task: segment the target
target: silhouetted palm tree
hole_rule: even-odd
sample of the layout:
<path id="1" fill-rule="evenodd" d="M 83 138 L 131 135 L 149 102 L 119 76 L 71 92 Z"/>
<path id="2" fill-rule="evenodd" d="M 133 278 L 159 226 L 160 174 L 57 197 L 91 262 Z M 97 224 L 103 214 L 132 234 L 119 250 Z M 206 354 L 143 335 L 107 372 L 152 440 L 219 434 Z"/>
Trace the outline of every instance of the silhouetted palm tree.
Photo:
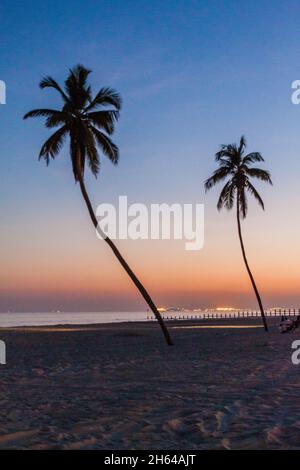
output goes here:
<path id="1" fill-rule="evenodd" d="M 24 119 L 31 117 L 46 117 L 45 125 L 48 129 L 60 126 L 43 145 L 40 151 L 39 158 L 45 159 L 47 164 L 59 154 L 67 136 L 70 141 L 70 153 L 75 182 L 79 182 L 80 188 L 92 221 L 95 227 L 111 249 L 151 309 L 159 323 L 168 344 L 172 346 L 172 340 L 160 314 L 147 291 L 131 269 L 111 239 L 104 234 L 99 227 L 95 214 L 84 183 L 84 170 L 87 162 L 93 175 L 97 177 L 100 162 L 99 149 L 106 155 L 113 164 L 117 164 L 119 155 L 118 148 L 109 137 L 113 132 L 115 123 L 118 119 L 121 106 L 121 99 L 119 94 L 111 88 L 102 88 L 93 98 L 90 86 L 87 81 L 90 70 L 78 65 L 70 70 L 63 89 L 53 78 L 48 76 L 41 80 L 40 88 L 53 88 L 59 93 L 62 99 L 62 108 L 58 110 L 48 109 L 38 109 L 30 111 L 25 115 Z"/>
<path id="2" fill-rule="evenodd" d="M 257 178 L 265 182 L 272 184 L 270 173 L 259 168 L 251 168 L 251 165 L 256 162 L 265 161 L 259 152 L 255 152 L 245 155 L 246 142 L 244 137 L 242 136 L 238 147 L 236 144 L 222 145 L 220 150 L 216 153 L 215 158 L 220 167 L 214 172 L 212 176 L 205 181 L 205 187 L 206 191 L 212 188 L 213 186 L 227 178 L 229 178 L 222 190 L 217 205 L 218 211 L 225 207 L 230 211 L 233 207 L 236 200 L 237 219 L 238 231 L 243 257 L 260 309 L 265 330 L 268 331 L 267 324 L 261 299 L 247 260 L 241 230 L 241 226 L 240 217 L 245 218 L 247 214 L 247 204 L 246 191 L 255 197 L 260 206 L 264 209 L 264 204 L 262 199 L 250 180 L 252 178 Z"/>

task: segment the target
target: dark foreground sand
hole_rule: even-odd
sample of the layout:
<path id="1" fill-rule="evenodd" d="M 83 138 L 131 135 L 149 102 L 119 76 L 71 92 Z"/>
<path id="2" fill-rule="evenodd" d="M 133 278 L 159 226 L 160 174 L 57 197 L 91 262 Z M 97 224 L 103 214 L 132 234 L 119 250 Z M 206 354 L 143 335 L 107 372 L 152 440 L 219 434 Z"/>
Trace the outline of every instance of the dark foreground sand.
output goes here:
<path id="1" fill-rule="evenodd" d="M 0 448 L 33 449 L 179 449 L 300 448 L 300 366 L 293 366 L 291 360 L 291 344 L 294 339 L 300 339 L 300 332 L 284 335 L 278 334 L 276 322 L 268 335 L 261 328 L 241 329 L 178 329 L 173 327 L 196 324 L 191 322 L 171 323 L 170 328 L 176 343 L 174 347 L 166 347 L 157 324 L 147 323 L 71 327 L 0 329 L 0 338 L 7 343 L 7 366 L 0 366 L 1 381 L 0 390 Z M 228 324 L 259 325 L 259 320 L 197 321 L 198 325 Z"/>

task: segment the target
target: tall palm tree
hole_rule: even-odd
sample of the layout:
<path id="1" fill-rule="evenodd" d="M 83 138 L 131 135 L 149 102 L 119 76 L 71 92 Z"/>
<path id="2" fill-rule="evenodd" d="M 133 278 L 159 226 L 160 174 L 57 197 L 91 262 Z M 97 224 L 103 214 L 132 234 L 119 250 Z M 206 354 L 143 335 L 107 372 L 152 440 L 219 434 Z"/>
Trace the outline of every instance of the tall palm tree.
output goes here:
<path id="1" fill-rule="evenodd" d="M 259 152 L 253 152 L 245 155 L 246 143 L 244 136 L 242 136 L 239 144 L 222 145 L 219 151 L 216 153 L 215 158 L 219 165 L 218 169 L 214 171 L 213 175 L 205 181 L 205 186 L 206 192 L 218 183 L 228 178 L 228 179 L 220 194 L 217 205 L 218 211 L 224 207 L 230 210 L 236 205 L 236 212 L 239 238 L 243 257 L 259 306 L 265 330 L 268 331 L 268 328 L 260 295 L 247 260 L 241 229 L 241 223 L 240 219 L 246 218 L 248 207 L 246 194 L 247 192 L 254 197 L 260 206 L 264 209 L 264 204 L 261 197 L 251 182 L 251 178 L 256 178 L 265 182 L 272 184 L 270 173 L 263 169 L 250 167 L 253 163 L 265 161 Z"/>
<path id="2" fill-rule="evenodd" d="M 96 177 L 99 171 L 100 158 L 99 150 L 115 165 L 118 163 L 119 153 L 118 147 L 113 143 L 109 136 L 113 133 L 115 124 L 118 118 L 121 107 L 121 97 L 116 91 L 110 88 L 103 88 L 93 97 L 90 85 L 87 80 L 91 71 L 78 64 L 70 71 L 63 88 L 50 76 L 43 78 L 40 83 L 40 88 L 53 88 L 59 93 L 62 100 L 62 106 L 60 110 L 48 109 L 36 109 L 25 114 L 24 119 L 32 117 L 42 117 L 46 118 L 45 124 L 47 128 L 59 127 L 42 146 L 38 159 L 43 158 L 47 164 L 58 155 L 67 137 L 69 137 L 70 145 L 70 154 L 75 182 L 78 182 L 93 224 L 103 238 L 112 250 L 116 257 L 131 279 L 151 309 L 160 325 L 168 345 L 173 344 L 168 331 L 161 316 L 149 294 L 127 263 L 111 239 L 101 231 L 85 186 L 84 178 L 86 163 L 87 162 L 92 173 Z"/>

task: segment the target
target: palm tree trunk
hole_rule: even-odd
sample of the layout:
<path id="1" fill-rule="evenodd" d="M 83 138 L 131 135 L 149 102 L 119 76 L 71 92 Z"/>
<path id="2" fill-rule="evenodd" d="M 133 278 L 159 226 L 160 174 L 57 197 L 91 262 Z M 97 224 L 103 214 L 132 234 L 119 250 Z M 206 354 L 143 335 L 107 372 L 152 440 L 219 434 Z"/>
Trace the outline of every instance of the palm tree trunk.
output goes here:
<path id="1" fill-rule="evenodd" d="M 264 309 L 262 303 L 254 278 L 252 274 L 247 260 L 243 241 L 242 236 L 240 218 L 239 202 L 237 197 L 237 217 L 238 231 L 243 257 L 246 267 L 249 276 L 258 302 L 261 313 L 263 324 L 266 332 L 268 329 L 266 318 L 264 313 Z"/>
<path id="2" fill-rule="evenodd" d="M 85 187 L 82 172 L 78 170 L 78 176 L 81 192 L 84 199 L 94 226 L 99 233 L 112 250 L 116 257 L 131 279 L 152 311 L 156 318 L 161 328 L 165 338 L 168 345 L 174 345 L 166 326 L 156 306 L 145 288 L 131 269 L 115 245 L 110 238 L 105 235 L 98 226 L 98 222 L 93 209 L 92 205 Z"/>

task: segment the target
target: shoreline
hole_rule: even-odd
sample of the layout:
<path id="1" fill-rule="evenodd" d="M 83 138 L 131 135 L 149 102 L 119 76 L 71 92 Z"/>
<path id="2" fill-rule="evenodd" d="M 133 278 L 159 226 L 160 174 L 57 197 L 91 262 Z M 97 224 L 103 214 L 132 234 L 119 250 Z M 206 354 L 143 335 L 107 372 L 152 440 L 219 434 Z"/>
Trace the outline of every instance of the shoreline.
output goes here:
<path id="1" fill-rule="evenodd" d="M 130 326 L 134 328 L 145 328 L 154 326 L 159 329 L 160 328 L 157 320 L 148 320 L 132 321 L 128 320 L 128 321 L 97 323 L 89 323 L 85 324 L 77 323 L 67 323 L 43 325 L 31 325 L 5 326 L 4 327 L 0 326 L 0 332 L 11 331 L 32 331 L 37 330 L 39 331 L 56 330 L 93 331 L 108 329 L 121 328 Z M 248 318 L 223 318 L 189 319 L 174 319 L 164 320 L 168 328 L 193 327 L 201 326 L 209 328 L 223 324 L 227 326 L 231 324 L 235 327 L 241 326 L 241 328 L 247 324 L 260 325 L 262 322 L 260 317 L 250 317 Z M 279 324 L 280 318 L 278 317 L 268 317 L 268 322 L 270 325 Z"/>
<path id="2" fill-rule="evenodd" d="M 0 449 L 103 449 L 107 450 L 154 449 L 168 450 L 177 449 L 242 449 L 247 448 L 270 449 L 300 449 L 300 421 L 299 368 L 291 363 L 291 342 L 300 336 L 300 332 L 282 335 L 277 331 L 278 319 L 270 323 L 269 334 L 259 328 L 260 318 L 246 321 L 240 319 L 168 322 L 174 342 L 172 348 L 166 345 L 158 324 L 154 322 L 119 323 L 91 325 L 62 325 L 55 327 L 20 327 L 1 329 L 0 336 L 7 345 L 7 365 L 1 365 L 0 400 L 2 404 L 0 415 Z M 246 323 L 255 328 L 241 328 Z M 227 328 L 234 323 L 237 328 Z"/>

